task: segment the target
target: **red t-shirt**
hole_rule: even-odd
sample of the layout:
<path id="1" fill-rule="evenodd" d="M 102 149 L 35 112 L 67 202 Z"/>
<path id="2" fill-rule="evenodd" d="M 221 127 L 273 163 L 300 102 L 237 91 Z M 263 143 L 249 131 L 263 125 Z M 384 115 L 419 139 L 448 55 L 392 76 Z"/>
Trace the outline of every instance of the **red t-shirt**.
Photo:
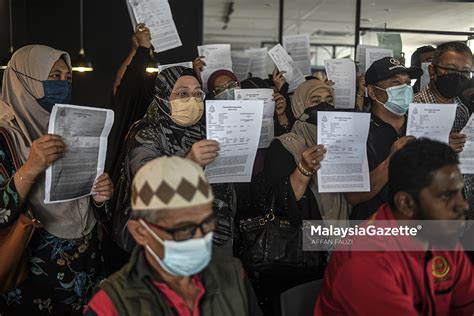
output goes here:
<path id="1" fill-rule="evenodd" d="M 153 283 L 155 286 L 163 295 L 170 307 L 174 308 L 179 316 L 200 316 L 199 306 L 202 298 L 205 293 L 205 289 L 202 282 L 200 275 L 196 275 L 191 278 L 191 280 L 198 289 L 198 294 L 194 302 L 193 312 L 191 312 L 187 306 L 186 302 L 173 290 L 165 283 L 154 281 Z M 85 310 L 85 314 L 88 314 L 102 316 L 119 316 L 119 314 L 112 302 L 105 291 L 101 290 L 91 300 Z"/>
<path id="2" fill-rule="evenodd" d="M 421 251 L 394 251 L 362 252 L 336 251 L 332 253 L 330 261 L 326 270 L 322 287 L 314 311 L 314 316 L 340 316 L 344 315 L 359 316 L 381 315 L 386 316 L 404 316 L 453 315 L 458 316 L 467 315 L 474 316 L 474 275 L 472 265 L 460 245 L 458 251 L 431 251 L 431 256 L 427 257 L 427 252 Z M 373 217 L 378 220 L 395 220 L 389 205 L 383 205 Z"/>

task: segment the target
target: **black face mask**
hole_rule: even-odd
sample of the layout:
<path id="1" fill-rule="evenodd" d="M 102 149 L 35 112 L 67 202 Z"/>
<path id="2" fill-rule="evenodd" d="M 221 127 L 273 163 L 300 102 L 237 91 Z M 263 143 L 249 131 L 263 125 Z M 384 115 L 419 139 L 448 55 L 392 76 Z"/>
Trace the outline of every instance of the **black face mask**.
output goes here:
<path id="1" fill-rule="evenodd" d="M 438 75 L 434 82 L 437 89 L 440 94 L 445 98 L 450 99 L 459 96 L 463 87 L 465 83 L 468 79 L 460 74 L 454 73 L 448 74 Z"/>
<path id="2" fill-rule="evenodd" d="M 312 106 L 305 109 L 303 112 L 309 116 L 306 120 L 306 123 L 317 125 L 317 112 L 322 111 L 333 111 L 335 110 L 334 106 L 327 103 L 326 101 L 315 106 Z"/>

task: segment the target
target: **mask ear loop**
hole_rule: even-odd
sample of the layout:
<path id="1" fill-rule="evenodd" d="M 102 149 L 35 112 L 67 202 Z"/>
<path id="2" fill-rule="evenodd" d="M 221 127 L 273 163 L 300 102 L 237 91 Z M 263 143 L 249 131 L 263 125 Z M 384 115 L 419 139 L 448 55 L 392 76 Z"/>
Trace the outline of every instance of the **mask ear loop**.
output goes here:
<path id="1" fill-rule="evenodd" d="M 164 115 L 165 115 L 169 118 L 172 119 L 171 115 L 166 112 L 161 106 L 160 102 L 157 102 L 157 105 L 158 107 Z M 159 97 L 155 95 L 154 98 L 155 100 L 159 101 L 168 102 L 171 106 L 171 102 L 162 98 Z"/>
<path id="2" fill-rule="evenodd" d="M 139 219 L 140 224 L 150 233 L 153 237 L 163 245 L 164 245 L 164 241 L 152 230 L 151 229 L 142 219 Z"/>
<path id="3" fill-rule="evenodd" d="M 25 81 L 20 75 L 24 76 L 32 80 L 43 83 L 43 81 L 32 77 L 25 74 L 16 70 L 13 66 L 10 65 L 10 67 L 13 71 L 25 90 L 29 94 L 36 100 L 38 100 L 38 98 L 31 92 L 27 86 Z"/>

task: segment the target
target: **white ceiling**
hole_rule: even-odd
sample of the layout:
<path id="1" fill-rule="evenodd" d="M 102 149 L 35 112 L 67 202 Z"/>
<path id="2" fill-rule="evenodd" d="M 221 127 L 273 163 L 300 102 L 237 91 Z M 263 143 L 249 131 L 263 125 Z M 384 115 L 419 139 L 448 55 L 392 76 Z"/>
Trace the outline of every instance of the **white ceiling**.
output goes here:
<path id="1" fill-rule="evenodd" d="M 413 29 L 468 32 L 474 25 L 474 0 L 455 3 L 437 0 L 362 0 L 362 6 L 361 23 L 362 27 L 383 27 L 385 23 L 387 28 Z M 260 47 L 262 41 L 278 42 L 278 0 L 235 0 L 233 9 L 227 29 L 223 30 L 224 23 L 223 19 L 230 0 L 204 0 L 204 40 L 205 44 L 214 43 L 231 43 L 233 49 L 238 50 L 253 47 Z M 312 33 L 311 42 L 319 44 L 354 44 L 355 14 L 355 0 L 285 0 L 284 23 L 284 34 Z M 403 33 L 403 49 L 409 57 L 417 47 L 429 44 L 435 45 L 450 40 L 466 40 L 465 36 L 447 36 Z M 361 42 L 368 44 L 377 44 L 376 34 L 371 32 L 361 37 Z"/>

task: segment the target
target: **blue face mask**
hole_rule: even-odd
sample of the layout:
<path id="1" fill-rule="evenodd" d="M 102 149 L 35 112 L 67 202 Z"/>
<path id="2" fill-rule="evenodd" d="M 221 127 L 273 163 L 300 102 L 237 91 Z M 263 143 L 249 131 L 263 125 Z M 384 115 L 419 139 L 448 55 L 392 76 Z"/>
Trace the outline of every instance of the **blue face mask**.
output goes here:
<path id="1" fill-rule="evenodd" d="M 395 114 L 400 116 L 405 115 L 408 110 L 410 102 L 413 102 L 414 96 L 412 87 L 406 84 L 396 86 L 385 89 L 375 86 L 378 89 L 386 91 L 388 96 L 388 100 L 384 103 L 381 102 L 376 99 L 377 102 L 383 105 L 386 109 Z"/>
<path id="2" fill-rule="evenodd" d="M 162 259 L 155 253 L 149 245 L 144 246 L 146 249 L 163 269 L 170 274 L 176 276 L 191 276 L 196 274 L 203 270 L 210 262 L 212 251 L 212 241 L 213 233 L 211 232 L 200 238 L 195 238 L 183 241 L 163 240 L 141 219 L 139 221 L 144 228 L 151 234 L 153 238 L 164 246 L 164 258 Z"/>
<path id="3" fill-rule="evenodd" d="M 71 103 L 72 99 L 72 85 L 70 81 L 64 80 L 46 80 L 42 81 L 44 93 L 44 97 L 36 100 L 46 111 L 51 112 L 54 105 L 57 104 L 67 104 Z"/>

